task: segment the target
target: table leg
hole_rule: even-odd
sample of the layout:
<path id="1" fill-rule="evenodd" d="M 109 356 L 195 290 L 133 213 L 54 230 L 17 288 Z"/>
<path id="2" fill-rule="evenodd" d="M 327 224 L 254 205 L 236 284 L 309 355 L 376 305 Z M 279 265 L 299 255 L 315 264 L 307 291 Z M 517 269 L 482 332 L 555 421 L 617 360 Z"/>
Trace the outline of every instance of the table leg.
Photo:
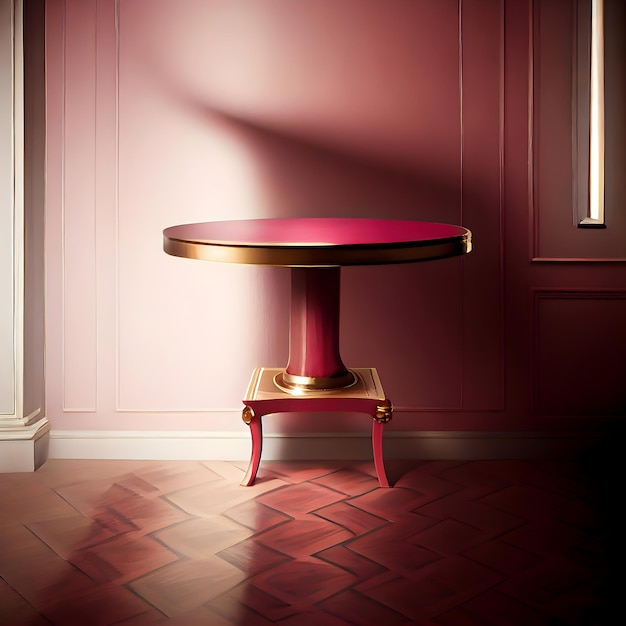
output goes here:
<path id="1" fill-rule="evenodd" d="M 374 464 L 380 486 L 385 488 L 390 486 L 385 470 L 383 452 L 383 433 L 384 425 L 391 420 L 392 412 L 392 403 L 387 399 L 377 406 L 377 410 L 373 417 L 372 434 L 372 445 Z"/>
<path id="2" fill-rule="evenodd" d="M 382 443 L 383 441 L 383 433 L 384 423 L 373 420 L 372 431 L 372 444 L 374 464 L 377 476 L 380 486 L 386 488 L 390 486 L 386 473 L 384 464 Z"/>
<path id="3" fill-rule="evenodd" d="M 251 407 L 246 406 L 243 411 L 242 418 L 246 424 L 250 427 L 252 444 L 251 459 L 246 473 L 240 484 L 243 486 L 252 486 L 254 483 L 261 459 L 262 447 L 262 426 L 261 415 L 256 416 Z"/>

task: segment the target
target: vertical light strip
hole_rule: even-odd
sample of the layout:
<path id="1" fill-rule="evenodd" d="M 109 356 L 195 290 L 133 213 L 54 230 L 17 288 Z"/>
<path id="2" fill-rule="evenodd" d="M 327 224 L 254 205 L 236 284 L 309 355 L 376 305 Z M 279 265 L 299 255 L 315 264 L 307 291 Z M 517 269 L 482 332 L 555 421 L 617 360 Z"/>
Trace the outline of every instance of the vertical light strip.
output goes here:
<path id="1" fill-rule="evenodd" d="M 591 60 L 590 83 L 590 114 L 589 192 L 589 207 L 588 216 L 581 222 L 580 226 L 593 226 L 600 227 L 604 226 L 604 142 L 605 138 L 604 125 L 604 0 L 591 0 Z"/>
<path id="2" fill-rule="evenodd" d="M 604 223 L 604 13 L 603 8 L 604 0 L 592 0 L 591 64 L 590 135 L 590 205 L 589 218 Z"/>

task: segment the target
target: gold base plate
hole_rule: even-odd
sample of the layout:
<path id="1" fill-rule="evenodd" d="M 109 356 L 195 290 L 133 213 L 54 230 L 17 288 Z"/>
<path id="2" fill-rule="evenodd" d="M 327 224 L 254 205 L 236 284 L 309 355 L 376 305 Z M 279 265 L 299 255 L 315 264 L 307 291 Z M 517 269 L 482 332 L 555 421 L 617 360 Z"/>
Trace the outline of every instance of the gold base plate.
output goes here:
<path id="1" fill-rule="evenodd" d="M 360 398 L 374 398 L 385 401 L 385 394 L 376 369 L 372 368 L 356 368 L 349 370 L 354 376 L 354 382 L 350 387 L 322 390 L 318 389 L 308 390 L 283 388 L 277 384 L 277 379 L 282 380 L 281 375 L 285 369 L 259 367 L 254 370 L 244 400 L 261 400 L 274 399 L 287 396 L 304 398 L 313 397 Z"/>

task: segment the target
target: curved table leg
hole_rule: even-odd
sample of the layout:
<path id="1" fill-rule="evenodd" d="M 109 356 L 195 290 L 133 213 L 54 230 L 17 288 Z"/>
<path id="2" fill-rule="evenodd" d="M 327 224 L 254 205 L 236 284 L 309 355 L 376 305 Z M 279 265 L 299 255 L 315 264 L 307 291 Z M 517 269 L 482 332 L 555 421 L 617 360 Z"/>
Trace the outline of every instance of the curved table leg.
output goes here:
<path id="1" fill-rule="evenodd" d="M 374 464 L 380 486 L 386 488 L 390 486 L 385 470 L 383 452 L 383 434 L 384 424 L 390 421 L 392 413 L 392 408 L 391 403 L 387 400 L 382 404 L 377 406 L 377 410 L 374 416 L 372 427 L 372 444 Z"/>
<path id="2" fill-rule="evenodd" d="M 246 424 L 250 427 L 252 443 L 251 459 L 246 473 L 240 484 L 243 486 L 253 486 L 260 463 L 262 448 L 262 428 L 261 415 L 256 416 L 251 407 L 246 406 L 243 411 L 242 418 Z"/>

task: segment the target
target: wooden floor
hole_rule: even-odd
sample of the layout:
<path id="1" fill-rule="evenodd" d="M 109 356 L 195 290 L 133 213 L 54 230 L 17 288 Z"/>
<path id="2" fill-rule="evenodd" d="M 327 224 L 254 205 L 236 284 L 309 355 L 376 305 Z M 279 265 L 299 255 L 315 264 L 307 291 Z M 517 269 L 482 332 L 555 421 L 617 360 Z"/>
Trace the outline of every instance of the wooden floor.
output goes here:
<path id="1" fill-rule="evenodd" d="M 50 461 L 34 474 L 0 474 L 0 624 L 13 626 L 66 625 L 247 625 L 321 626 L 418 624 L 423 626 L 612 625 L 623 622 L 608 615 L 614 610 L 622 613 L 624 538 L 617 515 L 621 490 L 609 490 L 607 479 L 584 464 L 569 462 L 489 461 L 473 462 L 456 461 L 400 462 L 387 464 L 394 488 L 379 489 L 371 463 L 262 463 L 256 486 L 239 487 L 246 464 L 221 462 Z"/>

